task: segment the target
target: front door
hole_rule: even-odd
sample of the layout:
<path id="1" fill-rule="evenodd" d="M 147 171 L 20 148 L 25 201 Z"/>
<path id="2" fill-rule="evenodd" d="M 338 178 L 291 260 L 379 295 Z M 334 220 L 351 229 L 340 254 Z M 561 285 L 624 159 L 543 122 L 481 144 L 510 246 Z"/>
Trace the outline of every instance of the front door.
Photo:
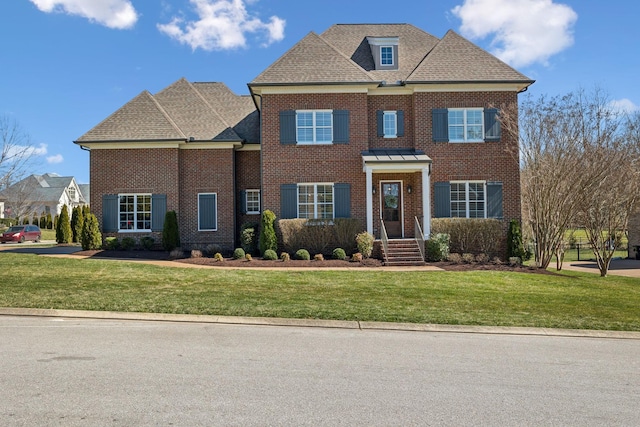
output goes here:
<path id="1" fill-rule="evenodd" d="M 402 187 L 401 182 L 383 182 L 381 194 L 382 218 L 389 238 L 402 238 Z"/>

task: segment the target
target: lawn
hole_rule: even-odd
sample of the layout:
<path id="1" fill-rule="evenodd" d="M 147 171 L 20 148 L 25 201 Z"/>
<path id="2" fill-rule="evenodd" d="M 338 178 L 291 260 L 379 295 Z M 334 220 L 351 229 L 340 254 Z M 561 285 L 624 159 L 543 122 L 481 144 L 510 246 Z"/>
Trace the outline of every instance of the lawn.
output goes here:
<path id="1" fill-rule="evenodd" d="M 603 279 L 596 275 L 567 272 L 548 274 L 484 271 L 467 272 L 285 271 L 202 269 L 164 267 L 121 261 L 55 258 L 26 254 L 0 253 L 3 271 L 0 287 L 0 307 L 12 307 L 250 316 L 449 324 L 516 326 L 640 331 L 640 280 L 613 276 Z"/>

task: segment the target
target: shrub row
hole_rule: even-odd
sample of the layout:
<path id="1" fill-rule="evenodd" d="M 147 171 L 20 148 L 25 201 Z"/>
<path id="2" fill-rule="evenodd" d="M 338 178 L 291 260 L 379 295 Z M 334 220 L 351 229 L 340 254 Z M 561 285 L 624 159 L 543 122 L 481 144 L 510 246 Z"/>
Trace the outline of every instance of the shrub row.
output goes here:
<path id="1" fill-rule="evenodd" d="M 487 254 L 490 258 L 500 255 L 504 247 L 505 234 L 502 221 L 494 219 L 474 219 L 452 218 L 437 218 L 432 220 L 432 235 L 445 234 L 449 236 L 449 252 L 454 253 L 472 253 L 477 254 L 482 253 Z"/>
<path id="2" fill-rule="evenodd" d="M 306 248 L 310 252 L 329 256 L 335 248 L 342 248 L 348 253 L 353 253 L 356 248 L 356 237 L 362 230 L 362 226 L 359 220 L 355 219 L 335 219 L 331 221 L 322 220 L 300 219 L 285 219 L 277 221 L 278 228 L 279 240 L 284 251 L 290 252 L 294 252 L 299 248 Z"/>

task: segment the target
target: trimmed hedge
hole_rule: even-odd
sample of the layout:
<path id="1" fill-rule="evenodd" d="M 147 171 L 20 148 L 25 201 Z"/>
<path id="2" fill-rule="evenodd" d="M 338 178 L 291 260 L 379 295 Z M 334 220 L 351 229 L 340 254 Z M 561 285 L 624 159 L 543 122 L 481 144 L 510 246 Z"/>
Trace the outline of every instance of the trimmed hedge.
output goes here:
<path id="1" fill-rule="evenodd" d="M 494 219 L 476 219 L 454 218 L 436 218 L 432 220 L 432 235 L 441 233 L 450 235 L 450 243 L 449 250 L 453 253 L 470 253 L 477 254 L 484 253 L 491 257 L 499 256 L 504 249 L 504 243 L 506 235 L 504 225 L 502 221 Z"/>
<path id="2" fill-rule="evenodd" d="M 362 226 L 359 220 L 342 218 L 330 221 L 324 220 L 296 219 L 283 219 L 278 221 L 278 230 L 283 249 L 288 252 L 293 252 L 298 248 L 303 247 L 314 253 L 321 253 L 328 256 L 332 254 L 334 248 L 344 248 L 346 253 L 354 253 L 356 246 L 355 238 L 358 233 L 362 231 Z"/>

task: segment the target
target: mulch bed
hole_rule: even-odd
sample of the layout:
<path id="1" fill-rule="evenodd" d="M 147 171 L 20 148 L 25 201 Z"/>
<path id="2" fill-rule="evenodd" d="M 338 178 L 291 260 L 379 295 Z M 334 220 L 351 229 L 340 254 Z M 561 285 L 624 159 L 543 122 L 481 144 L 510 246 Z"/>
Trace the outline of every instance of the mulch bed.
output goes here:
<path id="1" fill-rule="evenodd" d="M 217 267 L 237 267 L 241 268 L 282 267 L 342 268 L 347 267 L 352 268 L 363 267 L 374 268 L 383 266 L 382 260 L 368 258 L 360 262 L 351 262 L 347 260 L 341 260 L 327 259 L 323 261 L 316 261 L 292 260 L 285 262 L 278 260 L 264 260 L 256 256 L 250 262 L 244 259 L 238 260 L 227 258 L 222 263 L 211 257 L 202 257 L 198 258 L 191 258 L 175 259 L 176 262 Z M 547 270 L 524 266 L 511 266 L 507 264 L 457 264 L 446 262 L 428 263 L 446 271 L 508 271 L 547 274 L 556 274 Z M 127 251 L 101 250 L 75 252 L 75 255 L 109 259 L 170 260 L 169 253 L 165 251 L 156 251 L 134 250 Z"/>

